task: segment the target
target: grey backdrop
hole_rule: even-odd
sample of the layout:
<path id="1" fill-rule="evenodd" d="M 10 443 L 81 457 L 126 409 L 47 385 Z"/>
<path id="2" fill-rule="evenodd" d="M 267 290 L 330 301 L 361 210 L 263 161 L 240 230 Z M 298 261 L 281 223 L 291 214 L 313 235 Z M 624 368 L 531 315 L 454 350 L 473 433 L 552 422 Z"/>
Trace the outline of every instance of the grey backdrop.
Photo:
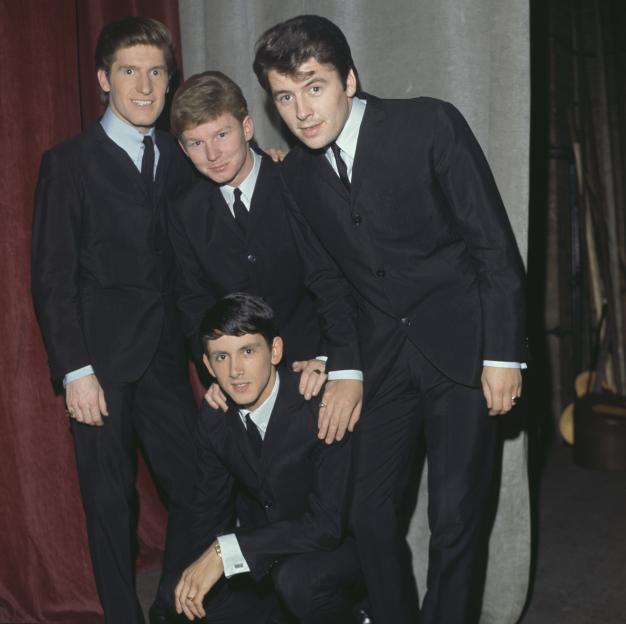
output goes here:
<path id="1" fill-rule="evenodd" d="M 490 162 L 524 257 L 527 245 L 529 124 L 530 104 L 529 79 L 529 8 L 526 0 L 347 0 L 340 2 L 325 0 L 179 0 L 182 36 L 182 53 L 185 76 L 209 69 L 220 69 L 240 84 L 246 96 L 256 127 L 256 138 L 262 147 L 285 147 L 276 119 L 269 120 L 266 98 L 251 70 L 254 42 L 264 30 L 275 23 L 301 13 L 322 14 L 337 23 L 347 35 L 364 90 L 380 96 L 402 98 L 423 95 L 439 97 L 454 103 L 468 119 Z M 527 596 L 530 556 L 530 523 L 525 434 L 505 443 L 499 505 L 490 541 L 490 553 L 481 624 L 513 624 L 518 619 Z M 408 538 L 414 554 L 414 567 L 421 594 L 425 589 L 428 531 L 426 516 L 427 496 L 422 483 Z"/>

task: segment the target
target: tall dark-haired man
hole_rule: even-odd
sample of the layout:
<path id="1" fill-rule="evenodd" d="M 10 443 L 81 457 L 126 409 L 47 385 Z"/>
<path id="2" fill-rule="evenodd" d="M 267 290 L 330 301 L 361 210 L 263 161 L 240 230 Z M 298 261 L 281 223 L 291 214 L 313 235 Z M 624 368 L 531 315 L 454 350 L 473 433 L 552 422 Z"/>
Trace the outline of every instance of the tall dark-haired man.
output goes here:
<path id="1" fill-rule="evenodd" d="M 495 423 L 487 416 L 508 412 L 521 392 L 520 365 L 525 356 L 524 304 L 522 265 L 506 214 L 485 158 L 461 114 L 451 104 L 428 98 L 385 100 L 357 92 L 357 76 L 348 43 L 338 27 L 325 18 L 305 14 L 270 28 L 257 43 L 254 70 L 286 124 L 301 143 L 285 160 L 282 172 L 296 203 L 294 218 L 308 238 L 311 272 L 307 280 L 324 305 L 326 280 L 348 279 L 357 309 L 334 328 L 353 344 L 351 368 L 364 370 L 367 409 L 355 434 L 355 486 L 352 520 L 376 624 L 414 622 L 419 612 L 407 547 L 401 527 L 401 507 L 420 428 L 425 430 L 428 463 L 430 540 L 428 583 L 420 623 L 471 623 L 471 598 L 478 594 L 476 564 L 482 541 L 485 501 L 492 482 L 496 441 Z M 333 373 L 333 351 L 330 347 L 327 371 Z"/>
<path id="2" fill-rule="evenodd" d="M 63 380 L 74 443 L 95 579 L 107 624 L 144 622 L 134 586 L 135 472 L 136 435 L 168 503 L 169 517 L 163 572 L 179 568 L 187 536 L 181 531 L 193 494 L 195 405 L 187 377 L 186 356 L 173 293 L 174 260 L 166 232 L 163 201 L 191 183 L 193 173 L 170 135 L 153 129 L 163 109 L 174 62 L 170 34 L 158 20 L 134 16 L 103 27 L 96 48 L 97 78 L 108 106 L 99 124 L 44 153 L 37 190 L 32 245 L 32 292 L 54 379 Z M 161 585 L 151 612 L 152 622 L 168 621 L 162 607 L 167 600 Z"/>
<path id="3" fill-rule="evenodd" d="M 277 369 L 284 348 L 271 309 L 261 298 L 245 293 L 233 293 L 218 301 L 207 313 L 201 325 L 205 364 L 229 399 L 227 414 L 203 404 L 198 423 L 198 474 L 192 533 L 200 555 L 183 573 L 175 589 L 177 610 L 189 618 L 206 617 L 206 623 L 265 624 L 273 608 L 272 589 L 291 615 L 306 624 L 345 624 L 350 618 L 351 603 L 360 579 L 357 553 L 352 538 L 345 539 L 351 458 L 349 437 L 329 445 L 317 438 L 317 408 L 299 394 L 297 376 Z"/>
<path id="4" fill-rule="evenodd" d="M 264 297 L 273 308 L 285 342 L 287 363 L 302 372 L 299 389 L 307 399 L 318 394 L 325 379 L 323 361 L 314 356 L 324 356 L 325 345 L 320 342 L 320 326 L 311 294 L 304 285 L 305 270 L 287 214 L 287 203 L 278 165 L 251 148 L 254 126 L 245 98 L 238 85 L 220 71 L 207 71 L 191 77 L 178 89 L 172 105 L 171 127 L 184 151 L 202 175 L 189 190 L 172 203 L 169 212 L 169 230 L 179 266 L 180 286 L 179 304 L 182 314 L 184 327 L 199 361 L 201 356 L 198 335 L 200 322 L 207 309 L 228 292 L 245 291 Z M 323 398 L 329 410 L 341 399 L 341 386 L 353 387 L 360 393 L 360 371 L 334 370 Z M 213 385 L 206 396 L 213 406 L 228 408 L 218 385 Z M 319 436 L 332 440 L 335 434 L 331 421 L 322 419 Z M 336 313 L 333 309 L 325 313 L 327 327 Z M 334 296 L 334 306 L 339 309 L 343 299 Z"/>

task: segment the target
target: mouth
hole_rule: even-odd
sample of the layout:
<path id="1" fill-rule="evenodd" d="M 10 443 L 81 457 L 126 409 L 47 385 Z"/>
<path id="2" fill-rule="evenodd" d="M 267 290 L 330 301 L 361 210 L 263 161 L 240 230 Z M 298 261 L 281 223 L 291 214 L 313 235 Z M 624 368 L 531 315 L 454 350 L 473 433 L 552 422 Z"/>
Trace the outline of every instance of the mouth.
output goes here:
<path id="1" fill-rule="evenodd" d="M 231 384 L 231 387 L 235 393 L 244 393 L 248 390 L 250 386 L 250 382 L 241 382 L 243 383 L 239 383 L 235 384 L 235 383 Z"/>
<path id="2" fill-rule="evenodd" d="M 216 174 L 222 173 L 225 171 L 229 163 L 226 163 L 214 166 L 210 166 L 209 169 L 212 173 L 218 173 Z"/>
<path id="3" fill-rule="evenodd" d="M 304 127 L 298 128 L 303 136 L 310 137 L 314 136 L 318 133 L 322 126 L 323 122 L 318 122 L 318 123 Z"/>
<path id="4" fill-rule="evenodd" d="M 141 107 L 147 107 L 153 104 L 153 100 L 144 100 L 134 99 L 130 101 L 135 105 Z"/>

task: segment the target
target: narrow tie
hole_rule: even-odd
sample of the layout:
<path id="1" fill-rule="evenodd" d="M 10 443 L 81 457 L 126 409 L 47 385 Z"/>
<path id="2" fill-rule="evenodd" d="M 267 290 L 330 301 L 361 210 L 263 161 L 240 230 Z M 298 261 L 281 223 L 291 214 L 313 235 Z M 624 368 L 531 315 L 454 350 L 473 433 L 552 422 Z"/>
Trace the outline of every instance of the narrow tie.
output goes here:
<path id="1" fill-rule="evenodd" d="M 233 209 L 236 221 L 244 234 L 247 232 L 247 228 L 249 213 L 246 207 L 241 198 L 242 194 L 240 189 L 236 188 L 234 191 L 234 198 Z"/>
<path id="2" fill-rule="evenodd" d="M 248 412 L 245 416 L 246 427 L 247 431 L 248 439 L 252 448 L 253 452 L 257 458 L 260 458 L 263 442 L 259 430 Z"/>
<path id="3" fill-rule="evenodd" d="M 146 135 L 143 140 L 144 150 L 141 167 L 141 175 L 145 185 L 149 192 L 152 192 L 154 180 L 154 165 L 155 159 L 154 144 L 151 135 Z"/>
<path id="4" fill-rule="evenodd" d="M 334 142 L 331 145 L 331 149 L 333 153 L 337 167 L 340 179 L 348 191 L 349 193 L 351 188 L 351 184 L 348 175 L 347 167 L 343 159 L 342 159 L 339 146 Z"/>

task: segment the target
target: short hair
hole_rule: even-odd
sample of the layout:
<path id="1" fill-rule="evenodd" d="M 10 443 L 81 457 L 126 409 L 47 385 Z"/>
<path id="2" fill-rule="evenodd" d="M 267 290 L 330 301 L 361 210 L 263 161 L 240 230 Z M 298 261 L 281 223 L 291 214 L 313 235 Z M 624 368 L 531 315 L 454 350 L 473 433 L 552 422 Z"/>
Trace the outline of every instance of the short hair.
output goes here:
<path id="1" fill-rule="evenodd" d="M 243 292 L 228 294 L 218 301 L 205 315 L 200 326 L 200 333 L 205 351 L 208 355 L 208 341 L 217 339 L 222 336 L 241 336 L 247 334 L 262 334 L 270 348 L 275 337 L 279 335 L 278 329 L 275 323 L 273 310 L 261 297 Z"/>
<path id="2" fill-rule="evenodd" d="M 241 123 L 248 114 L 248 108 L 246 100 L 239 86 L 226 75 L 218 71 L 207 71 L 194 75 L 184 82 L 176 93 L 173 101 L 170 119 L 171 131 L 180 138 L 184 131 L 212 120 L 225 113 L 230 113 Z"/>
<path id="3" fill-rule="evenodd" d="M 315 15 L 300 15 L 274 26 L 266 31 L 259 39 L 256 44 L 253 68 L 261 86 L 269 93 L 271 91 L 267 77 L 269 71 L 274 70 L 282 74 L 294 76 L 302 64 L 312 57 L 321 64 L 330 64 L 336 69 L 345 89 L 349 72 L 353 70 L 356 78 L 358 77 L 349 45 L 343 32 L 332 22 L 326 18 Z"/>
<path id="4" fill-rule="evenodd" d="M 175 54 L 170 32 L 165 25 L 155 19 L 141 16 L 131 16 L 108 24 L 103 27 L 98 38 L 95 53 L 95 63 L 97 71 L 101 69 L 109 76 L 116 52 L 121 49 L 139 45 L 150 45 L 162 50 L 170 79 L 176 74 Z M 105 104 L 108 99 L 108 94 L 103 92 L 103 100 Z"/>

